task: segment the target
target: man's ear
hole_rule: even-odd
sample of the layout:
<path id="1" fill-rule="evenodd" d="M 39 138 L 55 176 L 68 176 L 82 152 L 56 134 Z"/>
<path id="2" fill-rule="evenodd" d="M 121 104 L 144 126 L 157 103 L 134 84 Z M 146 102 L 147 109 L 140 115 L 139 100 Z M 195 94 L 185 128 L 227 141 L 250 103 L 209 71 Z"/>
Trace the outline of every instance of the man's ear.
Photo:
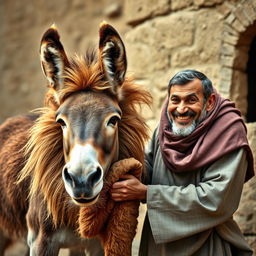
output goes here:
<path id="1" fill-rule="evenodd" d="M 215 104 L 216 96 L 213 92 L 208 98 L 206 104 L 206 111 L 211 111 L 213 108 Z"/>

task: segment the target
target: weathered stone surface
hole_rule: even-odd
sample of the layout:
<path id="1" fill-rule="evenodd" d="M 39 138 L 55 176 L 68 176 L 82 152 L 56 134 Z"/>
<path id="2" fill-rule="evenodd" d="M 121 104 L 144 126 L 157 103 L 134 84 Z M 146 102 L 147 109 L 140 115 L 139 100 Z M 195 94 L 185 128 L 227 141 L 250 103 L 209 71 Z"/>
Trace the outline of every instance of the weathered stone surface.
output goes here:
<path id="1" fill-rule="evenodd" d="M 255 21 L 256 17 L 256 12 L 254 12 L 253 7 L 251 3 L 248 2 L 250 1 L 247 1 L 243 3 L 243 10 L 246 16 L 247 16 L 251 23 L 253 23 Z"/>
<path id="2" fill-rule="evenodd" d="M 220 57 L 220 61 L 223 66 L 228 67 L 233 67 L 234 62 L 234 58 L 230 56 L 222 55 Z"/>
<path id="3" fill-rule="evenodd" d="M 238 36 L 231 35 L 231 34 L 226 31 L 224 31 L 222 35 L 222 41 L 224 42 L 232 45 L 236 45 L 238 41 L 239 37 L 238 39 Z"/>
<path id="4" fill-rule="evenodd" d="M 235 19 L 233 23 L 230 25 L 239 33 L 244 32 L 246 28 L 244 26 L 238 19 Z"/>
<path id="5" fill-rule="evenodd" d="M 227 17 L 230 13 L 231 11 L 232 6 L 231 4 L 227 2 L 223 2 L 223 4 L 217 7 L 218 12 L 222 14 L 223 18 Z"/>
<path id="6" fill-rule="evenodd" d="M 251 22 L 249 18 L 244 11 L 244 5 L 243 7 L 240 3 L 240 5 L 238 5 L 234 11 L 234 13 L 238 20 L 246 27 L 248 27 L 251 23 Z"/>
<path id="7" fill-rule="evenodd" d="M 122 8 L 121 4 L 117 2 L 113 2 L 104 9 L 104 13 L 107 17 L 112 18 L 112 17 L 116 17 L 120 16 L 122 12 Z"/>
<path id="8" fill-rule="evenodd" d="M 198 11 L 198 15 L 196 15 L 196 20 L 195 27 L 196 25 L 195 38 L 195 46 L 200 54 L 195 56 L 200 59 L 200 63 L 217 63 L 219 59 L 219 53 L 220 51 L 221 39 L 222 23 L 221 16 L 218 12 L 209 10 Z M 210 16 L 212 22 L 207 22 Z"/>
<path id="9" fill-rule="evenodd" d="M 155 44 L 158 48 L 162 46 L 171 49 L 178 47 L 188 46 L 193 44 L 193 33 L 195 28 L 194 19 L 194 15 L 191 11 L 178 14 L 172 14 L 168 16 L 154 19 L 152 25 L 156 32 L 154 35 L 155 40 Z"/>
<path id="10" fill-rule="evenodd" d="M 201 7 L 202 6 L 213 6 L 221 3 L 225 1 L 223 0 L 194 0 L 194 4 Z"/>
<path id="11" fill-rule="evenodd" d="M 184 1 L 176 0 L 172 0 L 171 3 L 171 9 L 172 11 L 176 11 L 190 6 L 193 4 L 193 0 L 182 0 Z"/>
<path id="12" fill-rule="evenodd" d="M 152 17 L 158 15 L 167 13 L 170 9 L 170 1 L 168 0 L 139 0 L 135 1 L 125 0 L 125 13 L 127 22 L 131 24 L 136 24 L 150 17 Z"/>
<path id="13" fill-rule="evenodd" d="M 153 71 L 162 70 L 169 68 L 170 64 L 172 50 L 185 45 L 186 46 L 192 45 L 193 41 L 193 35 L 194 27 L 193 14 L 188 12 L 185 16 L 181 15 L 168 15 L 170 16 L 156 18 L 143 24 L 138 26 L 126 34 L 127 50 L 130 70 L 134 71 L 139 76 L 147 74 Z M 184 34 L 179 32 L 184 30 Z"/>
<path id="14" fill-rule="evenodd" d="M 171 63 L 173 67 L 181 67 L 193 65 L 198 65 L 201 63 L 213 63 L 217 61 L 221 40 L 220 42 L 221 35 L 220 37 L 221 26 L 222 24 L 220 20 L 220 15 L 214 11 L 212 12 L 199 11 L 197 16 L 195 14 L 195 39 L 191 47 L 184 47 L 181 49 L 174 52 Z M 215 21 L 210 23 L 206 22 L 209 16 Z M 212 31 L 209 35 L 208 31 Z"/>
<path id="15" fill-rule="evenodd" d="M 91 0 L 86 1 L 80 0 L 70 1 L 66 0 L 60 1 L 36 1 L 32 2 L 28 0 L 21 1 L 9 0 L 10 1 L 3 0 L 0 6 L 0 17 L 1 21 L 0 32 L 0 41 L 1 45 L 0 50 L 0 72 L 1 77 L 0 86 L 1 90 L 0 97 L 1 106 L 0 111 L 0 122 L 9 116 L 18 114 L 25 113 L 34 108 L 42 105 L 44 92 L 46 87 L 46 81 L 41 70 L 39 56 L 39 46 L 42 34 L 54 22 L 57 26 L 61 35 L 61 39 L 68 54 L 76 52 L 81 54 L 85 52 L 86 46 L 91 43 L 97 47 L 99 23 L 106 18 L 102 11 L 113 1 L 109 0 L 101 0 L 97 1 Z M 109 22 L 123 35 L 127 28 L 124 18 L 119 17 Z M 118 2 L 122 4 L 122 0 Z"/>

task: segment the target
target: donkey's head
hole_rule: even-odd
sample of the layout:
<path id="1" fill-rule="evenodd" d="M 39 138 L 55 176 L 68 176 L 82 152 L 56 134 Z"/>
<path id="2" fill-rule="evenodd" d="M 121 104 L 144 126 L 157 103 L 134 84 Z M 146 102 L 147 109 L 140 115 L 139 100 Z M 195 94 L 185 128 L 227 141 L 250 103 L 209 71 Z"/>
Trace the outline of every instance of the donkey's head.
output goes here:
<path id="1" fill-rule="evenodd" d="M 100 192 L 103 186 L 103 179 L 112 162 L 118 159 L 119 150 L 118 135 L 118 126 L 122 116 L 122 112 L 119 106 L 118 95 L 119 89 L 124 82 L 127 64 L 125 50 L 122 40 L 114 28 L 104 22 L 100 27 L 99 53 L 97 58 L 92 54 L 84 58 L 76 57 L 76 60 L 69 61 L 61 44 L 57 30 L 54 26 L 47 30 L 42 38 L 40 51 L 42 67 L 49 84 L 49 91 L 47 101 L 47 105 L 54 109 L 56 121 L 62 129 L 63 139 L 63 150 L 65 162 L 62 172 L 62 176 L 66 190 L 75 203 L 82 206 L 92 204 L 97 201 Z"/>

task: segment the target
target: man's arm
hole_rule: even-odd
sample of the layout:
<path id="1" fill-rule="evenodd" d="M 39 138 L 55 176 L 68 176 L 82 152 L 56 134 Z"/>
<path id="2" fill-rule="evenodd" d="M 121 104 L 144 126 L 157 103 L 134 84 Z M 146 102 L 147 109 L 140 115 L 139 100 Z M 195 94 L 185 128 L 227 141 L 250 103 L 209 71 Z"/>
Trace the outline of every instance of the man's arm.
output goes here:
<path id="1" fill-rule="evenodd" d="M 246 153 L 244 149 L 238 149 L 224 156 L 206 169 L 199 185 L 191 184 L 184 186 L 148 185 L 147 200 L 148 215 L 153 235 L 156 243 L 163 243 L 178 240 L 204 231 L 214 227 L 230 219 L 238 207 L 244 182 L 247 165 Z"/>
<path id="2" fill-rule="evenodd" d="M 120 182 L 118 188 L 119 200 L 126 197 L 126 200 L 135 199 L 141 199 L 141 195 L 147 191 L 146 199 L 147 201 L 148 215 L 153 235 L 156 243 L 162 243 L 169 242 L 184 238 L 206 230 L 216 226 L 224 222 L 231 217 L 237 208 L 239 203 L 244 181 L 247 164 L 246 153 L 242 148 L 224 156 L 209 167 L 205 172 L 201 182 L 197 186 L 193 184 L 185 186 L 149 185 L 145 188 L 142 188 L 141 183 L 130 177 L 128 180 Z M 122 185 L 127 182 L 125 186 Z"/>

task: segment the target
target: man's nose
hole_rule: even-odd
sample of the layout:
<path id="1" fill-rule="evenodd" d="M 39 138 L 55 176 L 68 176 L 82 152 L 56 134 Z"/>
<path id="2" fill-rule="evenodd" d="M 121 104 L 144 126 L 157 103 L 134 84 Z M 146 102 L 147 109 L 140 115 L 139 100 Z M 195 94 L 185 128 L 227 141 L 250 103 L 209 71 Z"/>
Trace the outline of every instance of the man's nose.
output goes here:
<path id="1" fill-rule="evenodd" d="M 181 114 L 186 113 L 188 110 L 187 106 L 182 102 L 181 101 L 177 108 L 177 111 Z"/>

